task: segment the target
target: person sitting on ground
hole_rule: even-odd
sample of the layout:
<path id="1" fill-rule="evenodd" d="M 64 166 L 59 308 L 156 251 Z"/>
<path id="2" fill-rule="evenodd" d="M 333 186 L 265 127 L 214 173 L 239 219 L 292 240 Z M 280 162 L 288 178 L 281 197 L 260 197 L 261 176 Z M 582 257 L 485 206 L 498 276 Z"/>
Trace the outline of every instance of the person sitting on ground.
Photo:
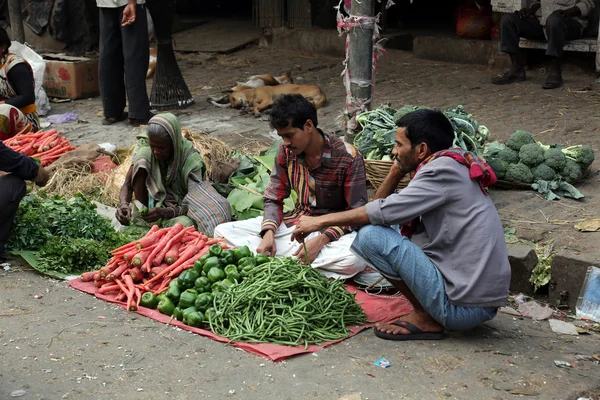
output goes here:
<path id="1" fill-rule="evenodd" d="M 39 186 L 45 186 L 49 179 L 49 175 L 47 171 L 36 163 L 33 159 L 11 149 L 5 145 L 0 140 L 0 171 L 7 174 L 0 176 L 0 256 L 5 250 L 5 245 L 13 225 L 14 218 L 20 202 L 26 194 L 26 187 L 25 180 L 30 180 Z"/>
<path id="2" fill-rule="evenodd" d="M 412 303 L 414 311 L 394 322 L 376 324 L 376 336 L 391 340 L 442 339 L 444 330 L 466 330 L 495 317 L 498 308 L 507 302 L 510 277 L 510 269 L 502 224 L 492 201 L 486 193 L 486 187 L 495 183 L 496 178 L 490 167 L 471 153 L 451 147 L 454 137 L 452 125 L 441 112 L 432 110 L 417 110 L 398 119 L 393 156 L 395 161 L 388 175 L 376 193 L 376 199 L 365 206 L 353 210 L 316 217 L 301 217 L 292 236 L 293 240 L 304 241 L 310 233 L 334 225 L 347 225 L 362 226 L 351 248 L 354 253 L 376 269 Z M 413 171 L 415 175 L 406 188 L 398 192 L 393 192 L 402 178 Z M 402 231 L 389 227 L 402 223 Z"/>
<path id="3" fill-rule="evenodd" d="M 309 263 L 329 278 L 349 278 L 362 271 L 366 265 L 350 252 L 350 245 L 356 234 L 348 224 L 329 227 L 307 238 L 306 247 L 308 255 L 306 259 L 303 247 L 293 244 L 290 238 L 299 217 L 303 215 L 319 215 L 356 208 L 366 204 L 368 198 L 363 158 L 357 149 L 334 136 L 325 133 L 317 127 L 317 111 L 313 104 L 299 94 L 282 95 L 274 104 L 270 116 L 270 125 L 283 140 L 275 159 L 275 163 L 264 197 L 264 217 L 220 225 L 215 230 L 215 237 L 225 238 L 227 243 L 233 246 L 248 245 L 253 251 L 270 256 L 296 256 L 300 262 Z M 292 189 L 298 194 L 294 210 L 283 214 L 284 201 L 290 194 Z"/>
<path id="4" fill-rule="evenodd" d="M 586 18 L 595 5 L 593 0 L 535 0 L 531 7 L 522 9 L 512 14 L 503 14 L 500 25 L 501 51 L 510 54 L 512 66 L 510 70 L 503 75 L 492 80 L 494 84 L 501 85 L 524 81 L 526 79 L 524 54 L 519 47 L 520 38 L 542 41 L 547 41 L 546 55 L 551 56 L 552 62 L 546 81 L 543 85 L 543 89 L 552 89 L 559 88 L 563 83 L 561 67 L 561 60 L 564 45 L 566 40 L 575 40 L 581 38 L 584 30 L 588 23 Z"/>
<path id="5" fill-rule="evenodd" d="M 170 113 L 164 113 L 153 117 L 149 122 L 146 131 L 138 136 L 138 141 L 133 154 L 132 163 L 120 192 L 120 205 L 116 212 L 117 220 L 127 226 L 132 218 L 132 196 L 149 209 L 146 215 L 140 215 L 140 219 L 148 223 L 158 223 L 163 226 L 170 226 L 180 221 L 185 227 L 195 225 L 201 232 L 212 235 L 214 229 L 218 224 L 232 220 L 230 204 L 204 179 L 205 171 L 204 163 L 201 156 L 189 140 L 183 137 L 179 121 L 176 116 Z"/>
<path id="6" fill-rule="evenodd" d="M 0 140 L 4 140 L 14 136 L 25 128 L 27 124 L 31 124 L 31 131 L 36 132 L 39 128 L 39 122 L 35 100 L 35 84 L 32 70 L 29 64 L 24 60 L 9 51 L 11 45 L 11 41 L 6 31 L 0 27 Z"/>

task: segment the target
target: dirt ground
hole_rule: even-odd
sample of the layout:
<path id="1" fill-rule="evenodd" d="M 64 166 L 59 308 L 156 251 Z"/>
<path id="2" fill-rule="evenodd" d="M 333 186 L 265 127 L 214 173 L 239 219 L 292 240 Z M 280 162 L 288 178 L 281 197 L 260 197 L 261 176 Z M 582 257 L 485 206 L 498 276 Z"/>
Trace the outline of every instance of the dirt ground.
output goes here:
<path id="1" fill-rule="evenodd" d="M 600 364 L 577 360 L 576 356 L 600 353 L 599 335 L 559 336 L 550 330 L 548 323 L 516 318 L 505 314 L 471 332 L 453 333 L 444 342 L 396 343 L 376 339 L 371 330 L 323 351 L 276 364 L 216 342 L 154 322 L 70 289 L 65 283 L 46 279 L 31 271 L 14 266 L 10 272 L 0 272 L 0 399 L 9 398 L 15 390 L 26 390 L 23 399 L 183 399 L 192 398 L 287 399 L 338 399 L 347 394 L 360 393 L 363 399 L 508 399 L 518 395 L 544 399 L 576 399 L 578 394 L 600 385 Z M 378 72 L 375 104 L 388 103 L 398 107 L 407 104 L 445 108 L 462 104 L 499 139 L 506 139 L 514 129 L 531 130 L 543 143 L 590 144 L 599 152 L 599 90 L 592 68 L 571 67 L 565 71 L 566 87 L 552 92 L 542 91 L 543 75 L 531 70 L 529 82 L 509 87 L 494 87 L 487 82 L 495 72 L 479 66 L 449 64 L 415 59 L 410 52 L 391 51 L 381 59 Z M 205 102 L 208 95 L 220 93 L 248 75 L 267 73 L 275 75 L 290 70 L 297 83 L 316 83 L 329 95 L 327 105 L 319 111 L 320 125 L 326 130 L 340 130 L 335 121 L 343 107 L 345 93 L 341 81 L 341 59 L 253 47 L 228 55 L 180 54 L 180 66 L 197 103 L 193 107 L 177 112 L 183 126 L 219 137 L 233 147 L 254 151 L 274 140 L 265 118 L 258 119 L 235 110 L 217 108 Z M 547 202 L 531 191 L 491 191 L 504 222 L 517 228 L 517 235 L 536 241 L 554 240 L 555 248 L 568 248 L 596 261 L 600 256 L 597 244 L 600 233 L 580 233 L 572 229 L 577 220 L 598 216 L 598 176 L 594 171 L 579 188 L 587 197 L 581 201 Z M 108 127 L 100 125 L 100 98 L 54 105 L 52 113 L 78 112 L 80 121 L 58 126 L 73 143 L 108 142 L 124 147 L 133 144 L 137 130 L 123 123 Z M 372 364 L 383 356 L 393 364 L 386 370 Z M 575 368 L 557 368 L 555 359 L 575 363 Z"/>

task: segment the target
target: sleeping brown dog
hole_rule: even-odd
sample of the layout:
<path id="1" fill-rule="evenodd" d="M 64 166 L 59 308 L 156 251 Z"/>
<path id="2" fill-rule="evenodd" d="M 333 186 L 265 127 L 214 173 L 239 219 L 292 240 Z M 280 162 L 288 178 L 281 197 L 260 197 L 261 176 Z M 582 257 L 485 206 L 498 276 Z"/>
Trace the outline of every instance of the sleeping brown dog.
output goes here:
<path id="1" fill-rule="evenodd" d="M 277 97 L 286 94 L 300 94 L 313 103 L 318 110 L 326 101 L 326 96 L 319 86 L 313 85 L 283 84 L 275 86 L 264 86 L 235 92 L 228 96 L 231 107 L 238 109 L 252 108 L 255 115 L 259 117 L 260 113 L 272 105 Z"/>
<path id="2" fill-rule="evenodd" d="M 280 77 L 275 77 L 271 75 L 258 75 L 252 76 L 245 82 L 235 82 L 238 84 L 231 89 L 232 92 L 237 92 L 245 90 L 250 89 L 256 88 L 264 86 L 275 86 L 281 84 L 289 84 L 294 83 L 290 72 L 288 72 Z"/>

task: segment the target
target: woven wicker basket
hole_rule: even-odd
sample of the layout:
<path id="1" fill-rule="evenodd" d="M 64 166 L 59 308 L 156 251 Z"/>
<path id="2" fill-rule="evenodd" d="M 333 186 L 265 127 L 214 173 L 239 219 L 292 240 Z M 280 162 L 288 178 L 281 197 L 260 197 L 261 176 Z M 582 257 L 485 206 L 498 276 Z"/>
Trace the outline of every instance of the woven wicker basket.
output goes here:
<path id="1" fill-rule="evenodd" d="M 365 164 L 366 176 L 368 180 L 373 186 L 376 190 L 381 185 L 389 173 L 394 161 L 369 160 L 365 160 Z M 397 189 L 401 189 L 406 187 L 410 181 L 411 177 L 408 173 L 400 182 L 397 187 Z"/>

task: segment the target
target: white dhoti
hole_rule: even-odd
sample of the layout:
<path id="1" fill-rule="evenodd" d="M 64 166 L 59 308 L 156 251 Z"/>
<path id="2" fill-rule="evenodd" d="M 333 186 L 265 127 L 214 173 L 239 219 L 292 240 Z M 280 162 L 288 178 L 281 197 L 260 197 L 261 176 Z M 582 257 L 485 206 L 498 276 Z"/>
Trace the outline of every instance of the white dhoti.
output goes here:
<path id="1" fill-rule="evenodd" d="M 350 247 L 356 235 L 356 231 L 342 236 L 339 240 L 331 242 L 323 247 L 311 265 L 328 278 L 348 279 L 363 271 L 367 265 L 350 251 Z M 231 222 L 218 225 L 214 231 L 214 238 L 224 238 L 227 245 L 235 247 L 246 245 L 255 253 L 262 240 L 260 233 L 263 217 L 258 217 L 248 220 Z M 291 241 L 291 235 L 296 226 L 287 227 L 282 223 L 275 234 L 275 239 L 278 256 L 293 256 L 302 245 Z M 306 240 L 311 239 L 321 233 L 315 232 L 307 237 Z"/>

